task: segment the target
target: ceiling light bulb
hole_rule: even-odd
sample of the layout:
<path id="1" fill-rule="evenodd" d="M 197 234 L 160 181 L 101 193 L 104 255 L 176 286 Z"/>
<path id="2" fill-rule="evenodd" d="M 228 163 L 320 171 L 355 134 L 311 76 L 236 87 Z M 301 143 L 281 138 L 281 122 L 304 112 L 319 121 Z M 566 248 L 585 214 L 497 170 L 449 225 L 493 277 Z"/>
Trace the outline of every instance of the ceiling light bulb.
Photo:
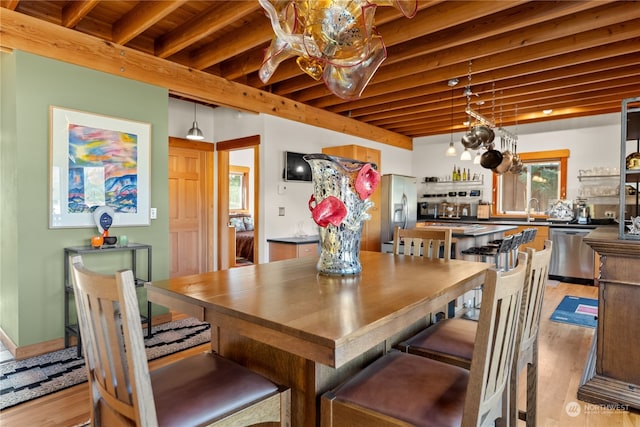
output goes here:
<path id="1" fill-rule="evenodd" d="M 544 111 L 543 109 L 543 113 L 544 115 L 548 115 L 552 114 L 553 110 L 551 109 L 545 109 Z"/>
<path id="2" fill-rule="evenodd" d="M 473 164 L 480 164 L 481 160 L 481 155 L 479 151 L 476 154 L 476 155 L 473 160 Z"/>
<path id="3" fill-rule="evenodd" d="M 446 151 L 446 156 L 457 156 L 457 152 L 454 145 L 452 141 L 451 141 Z"/>

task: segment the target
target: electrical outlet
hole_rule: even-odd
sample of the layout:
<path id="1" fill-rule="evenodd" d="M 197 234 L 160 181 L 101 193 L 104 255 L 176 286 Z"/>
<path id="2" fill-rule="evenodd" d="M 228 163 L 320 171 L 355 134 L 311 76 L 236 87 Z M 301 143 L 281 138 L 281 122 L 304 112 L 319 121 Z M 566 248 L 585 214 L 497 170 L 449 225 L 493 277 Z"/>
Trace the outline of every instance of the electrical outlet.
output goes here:
<path id="1" fill-rule="evenodd" d="M 605 217 L 610 218 L 614 218 L 615 216 L 615 212 L 613 211 L 605 211 Z"/>
<path id="2" fill-rule="evenodd" d="M 157 219 L 157 208 L 150 208 L 150 219 Z"/>
<path id="3" fill-rule="evenodd" d="M 283 207 L 279 207 L 279 216 L 285 216 L 285 208 Z"/>

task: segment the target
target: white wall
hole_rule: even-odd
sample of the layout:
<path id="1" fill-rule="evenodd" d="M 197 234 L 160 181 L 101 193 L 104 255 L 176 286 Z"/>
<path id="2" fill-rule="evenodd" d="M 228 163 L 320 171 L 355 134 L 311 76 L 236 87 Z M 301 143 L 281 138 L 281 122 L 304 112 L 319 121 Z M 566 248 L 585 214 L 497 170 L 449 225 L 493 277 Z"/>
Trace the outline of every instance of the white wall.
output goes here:
<path id="1" fill-rule="evenodd" d="M 198 106 L 197 119 L 206 141 L 212 142 L 254 135 L 261 135 L 260 189 L 261 200 L 260 225 L 261 235 L 257 237 L 261 255 L 261 263 L 268 260 L 267 238 L 292 236 L 301 231 L 306 234 L 318 234 L 309 213 L 307 203 L 312 191 L 312 183 L 284 182 L 282 175 L 284 164 L 284 151 L 307 153 L 321 152 L 322 147 L 339 145 L 356 144 L 382 150 L 381 173 L 415 176 L 421 181 L 426 176 L 444 177 L 451 174 L 454 165 L 470 169 L 472 173 L 484 174 L 484 200 L 490 200 L 491 188 L 491 172 L 471 162 L 461 162 L 458 157 L 445 157 L 444 153 L 450 140 L 450 134 L 415 139 L 413 152 L 406 150 L 268 115 L 242 112 L 226 108 L 211 108 Z M 609 114 L 592 117 L 571 119 L 524 125 L 507 129 L 518 136 L 518 151 L 525 152 L 564 149 L 570 149 L 568 165 L 567 198 L 573 199 L 577 198 L 579 182 L 577 178 L 578 170 L 596 167 L 620 167 L 620 114 Z M 169 135 L 183 137 L 193 121 L 193 103 L 170 98 L 169 107 Z M 460 142 L 463 133 L 455 133 L 453 139 L 460 154 L 463 148 Z M 418 192 L 419 196 L 425 192 L 426 187 L 420 186 Z M 278 194 L 278 185 L 286 187 L 282 194 Z M 285 215 L 279 216 L 279 207 L 284 207 Z"/>
<path id="2" fill-rule="evenodd" d="M 407 150 L 272 116 L 242 112 L 226 108 L 209 108 L 198 105 L 197 120 L 207 142 L 213 142 L 259 134 L 261 138 L 260 186 L 259 193 L 261 197 L 260 212 L 260 234 L 257 238 L 262 262 L 268 261 L 268 250 L 267 239 L 274 237 L 289 237 L 301 232 L 308 235 L 317 234 L 317 228 L 310 215 L 308 208 L 308 201 L 312 191 L 312 184 L 301 182 L 285 182 L 282 176 L 284 165 L 284 151 L 291 151 L 306 153 L 320 153 L 323 147 L 330 146 L 355 144 L 381 150 L 381 174 L 393 173 L 411 175 L 411 164 L 412 152 Z M 169 104 L 169 135 L 179 137 L 185 136 L 193 121 L 193 103 L 171 98 Z M 217 183 L 214 183 L 214 199 L 217 203 Z M 285 216 L 279 216 L 279 207 L 284 207 Z M 287 189 L 278 195 L 278 186 L 283 186 Z"/>
<path id="3" fill-rule="evenodd" d="M 608 114 L 597 116 L 562 120 L 531 124 L 508 128 L 508 130 L 518 136 L 518 152 L 532 152 L 559 149 L 570 149 L 570 156 L 568 161 L 567 190 L 567 198 L 573 201 L 578 195 L 579 182 L 577 178 L 580 169 L 587 169 L 595 167 L 620 167 L 620 137 L 621 131 L 620 114 Z M 441 177 L 450 175 L 454 165 L 471 168 L 471 172 L 484 173 L 484 200 L 490 200 L 491 188 L 491 171 L 469 162 L 463 162 L 457 157 L 445 157 L 444 153 L 449 144 L 450 134 L 414 139 L 414 153 L 412 167 L 413 175 L 422 178 L 429 176 Z M 453 139 L 459 155 L 464 148 L 460 142 L 463 133 L 455 133 Z M 419 193 L 424 191 L 424 187 L 419 189 Z"/>
<path id="4" fill-rule="evenodd" d="M 300 230 L 306 234 L 317 234 L 317 227 L 311 218 L 308 208 L 308 201 L 313 191 L 311 183 L 297 182 L 284 182 L 282 175 L 284 164 L 284 151 L 293 151 L 303 153 L 320 153 L 322 147 L 355 144 L 381 150 L 381 173 L 392 173 L 411 175 L 411 155 L 410 151 L 331 131 L 272 116 L 264 115 L 264 128 L 262 154 L 264 163 L 261 167 L 262 186 L 259 193 L 263 196 L 262 204 L 265 221 L 265 238 L 293 236 Z M 283 185 L 287 188 L 282 194 L 278 194 L 278 185 Z M 278 216 L 280 206 L 285 208 L 285 216 Z"/>

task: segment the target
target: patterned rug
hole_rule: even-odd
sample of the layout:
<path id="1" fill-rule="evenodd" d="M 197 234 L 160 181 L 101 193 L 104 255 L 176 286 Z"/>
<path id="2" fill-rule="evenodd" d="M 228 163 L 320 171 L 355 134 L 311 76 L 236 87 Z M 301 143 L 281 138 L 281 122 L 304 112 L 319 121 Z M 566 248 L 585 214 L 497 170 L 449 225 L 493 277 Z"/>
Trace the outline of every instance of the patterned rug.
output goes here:
<path id="1" fill-rule="evenodd" d="M 0 364 L 0 411 L 16 405 L 87 381 L 84 359 L 77 357 L 77 348 L 74 346 L 43 355 L 18 361 L 11 361 Z M 193 347 L 210 341 L 210 324 L 202 323 L 193 318 L 189 318 L 159 325 L 152 328 L 152 337 L 145 340 L 147 358 L 151 360 Z"/>
<path id="2" fill-rule="evenodd" d="M 597 324 L 598 312 L 598 301 L 595 299 L 572 296 L 565 296 L 552 315 L 550 319 L 557 322 L 571 324 L 588 327 L 595 328 Z"/>

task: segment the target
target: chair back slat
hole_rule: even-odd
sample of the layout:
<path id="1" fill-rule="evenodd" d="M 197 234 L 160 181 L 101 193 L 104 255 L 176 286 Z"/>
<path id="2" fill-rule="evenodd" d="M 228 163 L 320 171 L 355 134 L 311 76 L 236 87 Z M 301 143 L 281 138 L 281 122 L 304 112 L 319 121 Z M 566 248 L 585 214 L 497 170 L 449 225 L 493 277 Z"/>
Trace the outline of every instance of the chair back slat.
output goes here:
<path id="1" fill-rule="evenodd" d="M 504 393 L 509 381 L 510 369 L 514 358 L 522 295 L 527 266 L 527 254 L 521 252 L 518 257 L 518 266 L 510 271 L 500 272 L 493 270 L 488 270 L 483 293 L 483 305 L 481 310 L 471 364 L 469 381 L 462 426 L 488 425 L 501 416 L 502 405 L 496 403 L 504 397 Z"/>
<path id="2" fill-rule="evenodd" d="M 121 271 L 113 275 L 102 275 L 86 269 L 83 264 L 81 256 L 75 256 L 70 259 L 73 284 L 89 384 L 92 391 L 92 419 L 98 425 L 102 424 L 107 425 L 114 422 L 124 425 L 157 426 L 157 419 L 140 320 L 140 316 L 135 287 L 135 281 L 131 270 Z"/>
<path id="3" fill-rule="evenodd" d="M 527 247 L 527 252 L 530 259 L 527 274 L 527 279 L 523 293 L 523 300 L 521 318 L 521 335 L 519 339 L 520 349 L 525 349 L 531 347 L 533 341 L 537 339 L 539 328 L 542 304 L 544 296 L 545 286 L 547 281 L 550 262 L 553 246 L 551 241 L 547 240 L 545 243 L 545 248 L 541 252 Z"/>
<path id="4" fill-rule="evenodd" d="M 432 259 L 436 259 L 441 258 L 447 260 L 451 259 L 452 232 L 449 228 L 436 230 L 418 227 L 420 228 L 405 229 L 398 226 L 394 229 L 394 238 L 393 242 L 394 250 L 394 254 L 418 256 L 423 256 Z M 442 257 L 440 256 L 441 252 L 441 248 L 443 248 Z"/>

